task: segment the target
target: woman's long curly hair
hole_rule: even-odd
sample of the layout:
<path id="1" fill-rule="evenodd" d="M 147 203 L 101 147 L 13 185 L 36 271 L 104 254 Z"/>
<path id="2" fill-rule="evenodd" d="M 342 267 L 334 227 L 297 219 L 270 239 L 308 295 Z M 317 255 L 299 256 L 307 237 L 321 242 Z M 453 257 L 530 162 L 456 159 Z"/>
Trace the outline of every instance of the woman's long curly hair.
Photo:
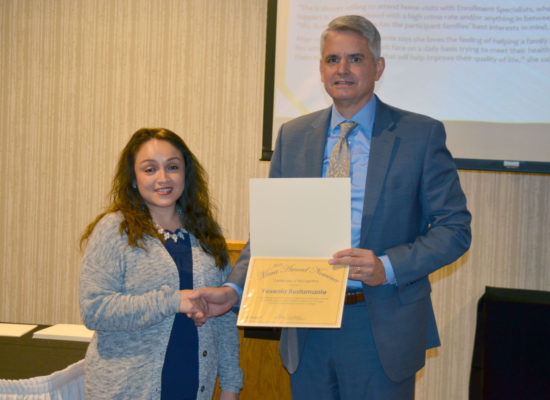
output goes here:
<path id="1" fill-rule="evenodd" d="M 127 235 L 129 246 L 144 248 L 143 242 L 145 234 L 154 237 L 164 242 L 164 238 L 160 235 L 155 227 L 148 208 L 137 189 L 133 187 L 136 181 L 135 168 L 135 157 L 142 145 L 152 139 L 164 140 L 170 143 L 181 152 L 184 161 L 185 173 L 185 184 L 182 196 L 178 199 L 177 204 L 181 210 L 181 221 L 186 230 L 197 238 L 203 250 L 215 258 L 217 267 L 222 268 L 229 262 L 229 257 L 226 242 L 220 228 L 213 215 L 213 206 L 210 201 L 206 178 L 206 173 L 196 158 L 181 138 L 171 130 L 160 128 L 142 128 L 135 132 L 121 153 L 110 193 L 110 205 L 93 222 L 89 224 L 81 238 L 81 248 L 84 248 L 95 226 L 104 215 L 114 212 L 120 212 L 124 218 L 120 225 L 119 232 Z"/>

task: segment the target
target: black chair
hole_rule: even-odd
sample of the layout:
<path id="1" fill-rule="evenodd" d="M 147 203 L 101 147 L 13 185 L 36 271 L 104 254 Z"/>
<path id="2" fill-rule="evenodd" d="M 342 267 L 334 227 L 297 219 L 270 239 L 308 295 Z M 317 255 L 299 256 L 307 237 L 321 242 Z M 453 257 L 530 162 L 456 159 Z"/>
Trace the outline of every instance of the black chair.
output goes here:
<path id="1" fill-rule="evenodd" d="M 550 399 L 550 292 L 540 291 L 486 287 L 486 292 L 478 301 L 477 320 L 469 389 L 469 400 L 541 400 Z"/>

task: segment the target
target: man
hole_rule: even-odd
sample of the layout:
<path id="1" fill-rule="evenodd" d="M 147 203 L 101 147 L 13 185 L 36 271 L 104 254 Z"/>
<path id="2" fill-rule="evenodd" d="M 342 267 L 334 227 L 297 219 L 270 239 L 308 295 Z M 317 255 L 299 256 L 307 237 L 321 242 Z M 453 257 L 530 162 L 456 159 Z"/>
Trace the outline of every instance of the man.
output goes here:
<path id="1" fill-rule="evenodd" d="M 425 349 L 440 345 L 430 297 L 431 286 L 427 275 L 459 258 L 469 247 L 471 239 L 470 224 L 471 219 L 453 160 L 445 145 L 445 132 L 442 123 L 428 117 L 390 107 L 374 96 L 375 83 L 383 74 L 385 62 L 380 55 L 380 36 L 374 25 L 361 16 L 341 16 L 332 21 L 322 35 L 320 69 L 322 81 L 334 104 L 330 108 L 300 117 L 282 125 L 271 162 L 270 177 L 307 177 L 336 176 L 333 166 L 347 157 L 352 185 L 352 248 L 336 252 L 329 263 L 351 266 L 341 329 L 286 329 L 282 332 L 280 350 L 283 363 L 291 375 L 291 387 L 293 399 L 413 399 L 415 374 L 425 364 Z M 243 288 L 250 255 L 248 244 L 243 251 L 224 287 L 204 291 L 203 296 L 209 303 L 209 314 L 214 315 L 225 311 L 238 301 Z M 342 130 L 347 129 L 340 122 L 352 122 L 347 138 L 338 139 Z"/>

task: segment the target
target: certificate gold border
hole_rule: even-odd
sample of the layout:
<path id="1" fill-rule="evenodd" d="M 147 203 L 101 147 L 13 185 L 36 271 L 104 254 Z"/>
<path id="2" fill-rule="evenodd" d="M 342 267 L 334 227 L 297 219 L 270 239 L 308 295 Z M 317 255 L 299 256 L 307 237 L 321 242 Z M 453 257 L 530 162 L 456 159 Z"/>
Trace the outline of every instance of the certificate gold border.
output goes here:
<path id="1" fill-rule="evenodd" d="M 328 258 L 292 258 L 270 257 L 251 257 L 237 323 L 238 326 L 269 327 L 281 327 L 340 328 L 341 322 L 349 267 L 328 265 Z"/>

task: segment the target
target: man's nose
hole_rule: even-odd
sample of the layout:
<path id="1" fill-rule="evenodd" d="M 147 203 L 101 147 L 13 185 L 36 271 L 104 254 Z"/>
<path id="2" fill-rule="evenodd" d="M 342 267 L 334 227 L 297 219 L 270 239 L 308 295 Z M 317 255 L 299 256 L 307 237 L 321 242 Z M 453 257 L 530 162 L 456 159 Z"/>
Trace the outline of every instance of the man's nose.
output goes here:
<path id="1" fill-rule="evenodd" d="M 349 64 L 347 60 L 343 59 L 341 59 L 337 66 L 337 70 L 338 72 L 343 74 L 349 72 Z"/>

